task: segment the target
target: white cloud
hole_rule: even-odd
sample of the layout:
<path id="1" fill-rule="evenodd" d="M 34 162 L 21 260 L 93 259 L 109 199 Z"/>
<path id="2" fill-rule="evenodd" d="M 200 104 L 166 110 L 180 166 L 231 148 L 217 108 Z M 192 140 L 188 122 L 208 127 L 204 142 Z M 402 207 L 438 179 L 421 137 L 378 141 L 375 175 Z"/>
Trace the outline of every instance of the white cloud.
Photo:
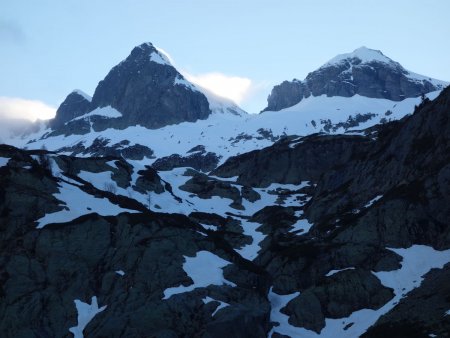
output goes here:
<path id="1" fill-rule="evenodd" d="M 211 72 L 213 73 L 208 73 L 196 75 L 186 73 L 182 74 L 186 77 L 186 79 L 202 87 L 207 89 L 216 95 L 231 99 L 233 101 L 239 105 L 249 94 L 252 88 L 252 80 L 244 77 L 233 76 L 229 76 L 219 72 Z"/>
<path id="2" fill-rule="evenodd" d="M 26 119 L 31 121 L 35 121 L 39 119 L 43 120 L 53 118 L 56 113 L 56 108 L 52 107 L 48 105 L 43 102 L 36 100 L 29 100 L 20 98 L 8 97 L 0 97 L 0 118 L 15 119 Z"/>
<path id="3" fill-rule="evenodd" d="M 220 72 L 211 72 L 200 74 L 193 74 L 183 69 L 179 69 L 171 55 L 166 51 L 160 47 L 156 47 L 158 51 L 168 58 L 171 64 L 189 81 L 217 95 L 231 100 L 240 105 L 241 103 L 260 90 L 261 85 L 255 85 L 251 79 L 243 77 L 226 75 Z"/>

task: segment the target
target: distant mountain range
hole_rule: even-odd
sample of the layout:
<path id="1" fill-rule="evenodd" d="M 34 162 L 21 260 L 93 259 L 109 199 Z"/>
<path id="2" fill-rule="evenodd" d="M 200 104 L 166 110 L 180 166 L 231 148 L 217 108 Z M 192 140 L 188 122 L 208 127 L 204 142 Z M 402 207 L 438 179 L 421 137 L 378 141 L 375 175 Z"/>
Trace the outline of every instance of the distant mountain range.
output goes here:
<path id="1" fill-rule="evenodd" d="M 268 106 L 263 111 L 278 110 L 290 107 L 311 96 L 325 95 L 329 97 L 334 96 L 350 97 L 357 95 L 372 98 L 381 98 L 396 101 L 400 101 L 406 98 L 416 97 L 430 92 L 443 89 L 448 83 L 411 72 L 405 69 L 398 63 L 387 57 L 377 50 L 361 47 L 350 53 L 338 55 L 315 71 L 308 74 L 304 81 L 295 80 L 285 81 L 279 85 L 274 87 L 268 99 Z"/>
<path id="2" fill-rule="evenodd" d="M 166 55 L 149 42 L 136 47 L 100 81 L 92 97 L 77 89 L 68 95 L 51 121 L 0 146 L 0 332 L 6 337 L 275 337 L 444 337 L 450 330 L 450 95 L 449 83 L 410 72 L 379 51 L 361 47 L 351 53 L 338 55 L 302 80 L 285 81 L 273 88 L 262 114 L 248 114 L 235 104 L 189 82 L 170 62 Z"/>

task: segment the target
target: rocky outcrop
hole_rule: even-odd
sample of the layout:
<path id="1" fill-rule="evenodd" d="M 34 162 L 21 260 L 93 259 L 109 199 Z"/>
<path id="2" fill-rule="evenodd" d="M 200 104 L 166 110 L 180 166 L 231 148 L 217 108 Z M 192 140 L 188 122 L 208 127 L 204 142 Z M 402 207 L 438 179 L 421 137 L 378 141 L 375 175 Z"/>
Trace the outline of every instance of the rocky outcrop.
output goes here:
<path id="1" fill-rule="evenodd" d="M 157 173 L 157 171 L 152 168 L 147 166 L 145 170 L 141 170 L 138 172 L 139 176 L 136 181 L 134 188 L 137 191 L 144 194 L 148 194 L 150 192 L 154 192 L 158 194 L 162 193 L 166 190 L 164 186 L 163 182 Z M 171 188 L 167 188 L 167 190 L 171 190 Z"/>
<path id="2" fill-rule="evenodd" d="M 356 94 L 372 98 L 382 98 L 397 101 L 410 97 L 416 97 L 429 92 L 442 89 L 447 83 L 409 72 L 398 63 L 393 61 L 378 51 L 362 47 L 352 53 L 340 55 L 330 61 L 315 71 L 308 74 L 304 81 L 295 80 L 286 81 L 274 87 L 268 98 L 268 106 L 262 111 L 277 111 L 294 105 L 311 95 L 316 96 L 324 95 L 350 97 Z"/>
<path id="3" fill-rule="evenodd" d="M 216 168 L 220 159 L 215 153 L 203 151 L 196 151 L 191 154 L 187 156 L 182 156 L 178 154 L 173 154 L 169 156 L 165 157 L 158 158 L 152 165 L 153 168 L 160 171 L 167 171 L 171 170 L 175 168 L 190 167 L 196 170 L 204 172 L 208 172 Z"/>
<path id="4" fill-rule="evenodd" d="M 87 113 L 91 110 L 91 103 L 85 95 L 78 91 L 74 91 L 69 94 L 57 110 L 55 118 L 50 121 L 50 128 L 57 130 L 64 127 L 64 124 L 72 120 L 77 117 L 81 116 Z"/>
<path id="5" fill-rule="evenodd" d="M 293 325 L 306 328 L 320 333 L 321 329 L 325 326 L 325 318 L 342 318 L 347 317 L 355 311 L 366 308 L 375 309 L 379 309 L 394 296 L 392 290 L 384 287 L 376 277 L 368 271 L 356 270 L 347 270 L 336 274 L 324 280 L 321 284 L 311 287 L 289 302 L 284 311 L 286 314 L 291 315 L 290 321 Z"/>
<path id="6" fill-rule="evenodd" d="M 340 164 L 346 163 L 353 157 L 364 151 L 364 147 L 373 142 L 370 138 L 359 136 L 349 136 L 343 135 L 335 136 L 311 135 L 299 141 L 298 138 L 285 138 L 266 148 L 249 152 L 244 154 L 229 158 L 226 162 L 210 173 L 221 177 L 231 177 L 238 176 L 237 183 L 256 187 L 266 187 L 272 183 L 286 183 L 299 184 L 303 181 L 316 181 L 323 173 Z"/>
<path id="7" fill-rule="evenodd" d="M 311 95 L 311 91 L 307 85 L 301 81 L 295 79 L 291 81 L 283 81 L 281 84 L 274 86 L 267 100 L 269 105 L 262 111 L 278 111 L 284 108 L 290 107 L 300 102 L 301 99 L 309 97 Z"/>
<path id="8" fill-rule="evenodd" d="M 395 308 L 380 318 L 362 337 L 366 338 L 386 336 L 405 337 L 445 337 L 448 333 L 448 329 L 450 326 L 450 316 L 447 314 L 448 304 L 446 300 L 450 294 L 450 286 L 448 282 L 450 275 L 450 266 L 448 263 L 442 270 L 434 269 L 426 275 L 421 286 L 409 293 L 407 297 L 403 298 Z"/>
<path id="9" fill-rule="evenodd" d="M 136 160 L 142 160 L 145 158 L 154 158 L 153 154 L 153 150 L 146 146 L 139 144 L 130 145 L 130 141 L 125 140 L 112 144 L 110 140 L 102 137 L 98 137 L 87 147 L 83 141 L 71 146 L 66 146 L 58 149 L 58 152 L 69 153 L 73 156 L 86 155 L 97 157 L 101 156 L 106 157 L 121 157 L 125 159 Z"/>
<path id="10" fill-rule="evenodd" d="M 186 183 L 179 187 L 182 190 L 187 191 L 193 193 L 199 197 L 204 199 L 208 199 L 214 196 L 225 198 L 232 200 L 230 206 L 236 209 L 243 209 L 242 202 L 242 197 L 239 189 L 234 186 L 228 182 L 222 181 L 215 179 L 211 178 L 204 174 L 198 173 L 194 171 L 188 171 L 187 174 L 193 176 Z"/>

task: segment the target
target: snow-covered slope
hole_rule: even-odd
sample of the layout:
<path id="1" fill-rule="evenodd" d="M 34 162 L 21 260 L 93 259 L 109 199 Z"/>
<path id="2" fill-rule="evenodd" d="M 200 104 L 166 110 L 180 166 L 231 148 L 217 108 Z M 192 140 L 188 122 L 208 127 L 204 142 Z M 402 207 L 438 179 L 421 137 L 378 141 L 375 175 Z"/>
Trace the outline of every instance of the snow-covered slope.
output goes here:
<path id="1" fill-rule="evenodd" d="M 427 98 L 434 99 L 446 83 L 408 72 L 399 64 L 376 50 L 362 47 L 350 53 L 338 55 L 314 72 L 310 73 L 304 82 L 288 82 L 285 86 L 298 86 L 302 98 L 288 97 L 283 86 L 275 87 L 269 99 L 269 106 L 263 114 L 249 115 L 233 102 L 218 96 L 190 82 L 177 71 L 166 54 L 149 43 L 145 43 L 133 49 L 129 56 L 111 70 L 104 80 L 100 82 L 92 98 L 78 89 L 70 94 L 58 110 L 56 118 L 50 122 L 48 130 L 11 142 L 17 146 L 36 148 L 44 147 L 72 155 L 93 156 L 116 155 L 135 160 L 141 158 L 147 165 L 160 158 L 175 154 L 187 157 L 198 146 L 220 158 L 218 164 L 224 162 L 228 157 L 269 146 L 282 137 L 290 135 L 304 136 L 315 133 L 354 133 L 377 124 L 401 118 L 412 113 L 421 100 L 415 93 L 420 90 L 428 91 Z M 270 109 L 272 100 L 276 109 Z"/>
<path id="2" fill-rule="evenodd" d="M 262 111 L 276 111 L 293 106 L 302 100 L 311 96 L 318 96 L 325 95 L 331 97 L 336 96 L 349 97 L 357 95 L 373 98 L 378 98 L 401 101 L 407 98 L 417 97 L 433 91 L 442 90 L 449 83 L 418 74 L 405 69 L 401 64 L 391 59 L 378 50 L 361 47 L 350 53 L 337 55 L 316 70 L 308 74 L 302 82 L 296 79 L 292 81 L 285 81 L 274 87 L 268 98 L 268 106 Z"/>
<path id="3" fill-rule="evenodd" d="M 65 147 L 72 147 L 82 143 L 85 148 L 90 147 L 97 138 L 107 139 L 109 144 L 117 144 L 124 140 L 129 141 L 129 147 L 136 144 L 148 146 L 153 152 L 154 159 L 145 158 L 144 162 L 150 164 L 156 159 L 174 154 L 187 155 L 190 150 L 196 146 L 203 145 L 208 152 L 212 152 L 221 157 L 220 162 L 224 161 L 231 156 L 268 146 L 283 136 L 290 135 L 304 136 L 320 132 L 333 134 L 354 133 L 379 123 L 401 118 L 413 112 L 414 106 L 420 104 L 421 98 L 409 98 L 399 102 L 382 99 L 369 98 L 357 95 L 348 98 L 344 97 L 327 97 L 323 95 L 318 97 L 309 97 L 292 107 L 276 112 L 267 112 L 258 115 L 223 113 L 217 112 L 205 120 L 199 120 L 195 122 L 186 122 L 153 130 L 140 126 L 133 126 L 121 130 L 111 128 L 101 131 L 92 130 L 84 135 L 58 135 L 39 139 L 34 135 L 33 140 L 28 143 L 27 139 L 17 140 L 16 145 L 26 145 L 29 149 L 45 146 L 50 150 L 58 150 Z M 439 92 L 434 92 L 427 95 L 430 99 L 435 98 Z M 66 150 L 66 154 L 71 154 L 71 150 Z M 226 106 L 226 111 L 231 106 Z"/>

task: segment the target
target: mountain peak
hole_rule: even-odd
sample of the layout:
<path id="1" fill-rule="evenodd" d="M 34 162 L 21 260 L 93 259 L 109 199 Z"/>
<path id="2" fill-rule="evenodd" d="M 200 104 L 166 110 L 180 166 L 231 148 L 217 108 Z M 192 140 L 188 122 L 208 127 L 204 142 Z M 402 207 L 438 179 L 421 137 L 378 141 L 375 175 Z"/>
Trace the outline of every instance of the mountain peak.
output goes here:
<path id="1" fill-rule="evenodd" d="M 316 70 L 308 74 L 306 78 L 302 81 L 295 80 L 291 81 L 286 81 L 274 87 L 268 98 L 268 106 L 262 111 L 276 111 L 293 106 L 309 96 L 316 96 L 325 95 L 329 97 L 333 96 L 350 97 L 357 95 L 373 98 L 387 99 L 394 101 L 401 101 L 406 98 L 419 96 L 434 91 L 443 89 L 448 83 L 408 71 L 397 62 L 384 55 L 381 51 L 362 46 L 349 53 L 339 54 Z"/>
<path id="2" fill-rule="evenodd" d="M 140 45 L 135 47 L 130 54 L 129 58 L 133 59 L 137 62 L 142 61 L 151 61 L 162 65 L 173 66 L 168 55 L 163 51 L 155 46 L 150 42 L 145 42 Z"/>
<path id="3" fill-rule="evenodd" d="M 71 93 L 71 94 L 75 94 L 80 96 L 82 97 L 89 102 L 93 101 L 92 100 L 92 97 L 87 94 L 79 89 L 74 89 Z"/>
<path id="4" fill-rule="evenodd" d="M 358 64 L 359 63 L 363 63 L 378 62 L 390 64 L 395 63 L 393 60 L 387 57 L 379 50 L 372 49 L 362 46 L 349 53 L 339 54 L 330 60 L 321 67 L 326 67 L 344 62 L 345 61 L 349 61 L 353 64 L 352 60 L 359 60 Z"/>

